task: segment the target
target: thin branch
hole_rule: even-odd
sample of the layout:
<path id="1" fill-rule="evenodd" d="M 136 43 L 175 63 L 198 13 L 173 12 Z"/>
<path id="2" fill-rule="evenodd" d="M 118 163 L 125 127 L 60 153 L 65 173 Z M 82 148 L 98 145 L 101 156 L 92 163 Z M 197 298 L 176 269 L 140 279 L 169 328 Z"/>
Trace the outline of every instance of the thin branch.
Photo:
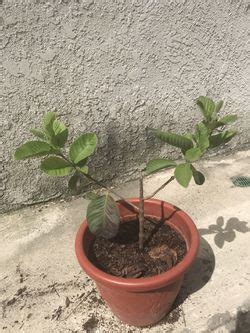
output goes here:
<path id="1" fill-rule="evenodd" d="M 139 249 L 141 250 L 143 249 L 144 239 L 144 206 L 143 189 L 143 179 L 142 174 L 139 180 L 140 195 L 139 210 Z"/>
<path id="2" fill-rule="evenodd" d="M 109 188 L 105 185 L 98 181 L 96 179 L 89 175 L 84 173 L 81 170 L 75 169 L 80 172 L 82 176 L 84 176 L 91 180 L 98 185 L 103 188 L 104 188 L 119 198 L 121 201 L 120 203 L 129 210 L 133 212 L 134 213 L 139 214 L 139 212 L 140 208 L 137 206 L 133 204 L 126 199 L 114 190 Z M 148 217 L 144 217 L 144 219 L 155 225 L 157 222 L 152 219 Z"/>
<path id="3" fill-rule="evenodd" d="M 104 184 L 99 181 L 88 174 L 84 173 L 80 168 L 73 163 L 66 157 L 62 154 L 60 152 L 60 156 L 65 160 L 72 165 L 72 167 L 82 175 L 98 185 L 103 188 L 104 188 L 112 193 L 117 196 L 117 197 L 125 202 L 126 202 L 126 204 L 132 207 L 136 212 L 140 212 L 139 211 L 138 207 L 130 203 L 122 196 L 114 190 L 109 188 Z"/>
<path id="4" fill-rule="evenodd" d="M 122 204 L 128 209 L 133 212 L 137 214 L 139 214 L 139 208 L 135 205 L 126 200 L 126 199 L 114 190 L 109 188 L 105 185 L 91 176 L 83 172 L 82 171 L 80 168 L 73 163 L 66 157 L 61 153 L 57 155 L 61 156 L 61 157 L 66 161 L 71 164 L 71 166 L 83 176 L 87 178 L 99 186 L 106 189 L 112 193 L 120 199 Z M 157 223 L 153 220 L 149 218 L 147 218 L 145 219 L 154 224 L 156 224 Z"/>
<path id="5" fill-rule="evenodd" d="M 145 199 L 149 199 L 153 197 L 166 186 L 176 178 L 173 176 L 172 176 L 164 183 L 150 195 L 145 197 L 144 199 L 147 200 Z"/>
<path id="6" fill-rule="evenodd" d="M 88 174 L 83 173 L 80 168 L 77 167 L 76 170 L 82 174 L 84 176 L 101 187 L 104 188 L 112 193 L 116 196 L 121 200 L 125 202 L 127 206 L 131 207 L 133 210 L 133 212 L 139 213 L 139 208 L 135 205 L 126 200 L 126 199 L 117 192 L 114 190 L 110 188 L 105 185 Z"/>

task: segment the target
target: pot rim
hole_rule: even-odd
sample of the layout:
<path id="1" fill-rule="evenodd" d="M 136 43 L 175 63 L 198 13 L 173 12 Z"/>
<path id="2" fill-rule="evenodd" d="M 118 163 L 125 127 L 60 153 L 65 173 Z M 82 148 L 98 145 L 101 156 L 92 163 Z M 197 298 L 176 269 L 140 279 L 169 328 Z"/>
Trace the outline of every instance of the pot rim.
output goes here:
<path id="1" fill-rule="evenodd" d="M 178 214 L 182 219 L 188 228 L 189 229 L 191 241 L 185 257 L 179 263 L 169 270 L 158 275 L 138 279 L 134 278 L 123 278 L 114 276 L 104 272 L 91 263 L 86 254 L 83 245 L 83 240 L 86 233 L 89 230 L 85 219 L 81 225 L 77 233 L 75 243 L 75 249 L 77 258 L 80 265 L 87 274 L 95 281 L 114 288 L 123 289 L 129 291 L 144 291 L 157 289 L 172 283 L 179 278 L 186 272 L 193 262 L 197 254 L 199 248 L 200 238 L 197 228 L 192 220 L 185 212 L 178 208 Z M 154 199 L 149 199 L 144 202 L 159 204 L 163 202 L 171 208 L 177 208 L 164 200 Z M 128 201 L 134 203 L 138 203 L 139 198 L 129 198 Z M 186 242 L 185 236 L 184 238 Z"/>

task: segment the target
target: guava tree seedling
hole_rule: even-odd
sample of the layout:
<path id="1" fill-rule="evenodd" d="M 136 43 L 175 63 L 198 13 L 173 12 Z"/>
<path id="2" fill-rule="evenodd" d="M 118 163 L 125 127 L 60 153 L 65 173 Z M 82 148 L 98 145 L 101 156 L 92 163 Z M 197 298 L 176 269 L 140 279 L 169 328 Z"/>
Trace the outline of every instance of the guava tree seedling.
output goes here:
<path id="1" fill-rule="evenodd" d="M 119 228 L 120 220 L 118 208 L 115 200 L 112 195 L 114 195 L 119 198 L 121 203 L 129 209 L 137 214 L 139 219 L 139 248 L 142 249 L 144 241 L 144 220 L 146 219 L 153 223 L 157 223 L 144 215 L 144 200 L 151 198 L 171 182 L 176 179 L 179 184 L 186 188 L 189 184 L 192 177 L 197 185 L 201 185 L 205 182 L 205 177 L 200 171 L 195 168 L 194 164 L 206 153 L 208 149 L 217 147 L 228 142 L 236 135 L 236 131 L 231 129 L 225 131 L 225 126 L 233 122 L 237 119 L 236 115 L 219 116 L 219 112 L 223 104 L 222 100 L 216 104 L 212 99 L 202 96 L 196 100 L 204 118 L 196 126 L 194 132 L 182 135 L 156 129 L 151 129 L 154 136 L 167 143 L 180 149 L 182 156 L 182 161 L 178 163 L 172 160 L 165 158 L 160 158 L 154 159 L 148 162 L 145 169 L 141 174 L 139 179 L 140 199 L 139 207 L 129 202 L 121 195 L 92 176 L 89 170 L 88 165 L 89 160 L 95 151 L 98 141 L 97 137 L 95 133 L 82 133 L 68 148 L 66 145 L 68 138 L 68 129 L 62 122 L 56 119 L 55 113 L 51 112 L 47 113 L 40 129 L 32 129 L 31 132 L 36 138 L 36 140 L 26 142 L 15 150 L 15 160 L 23 160 L 29 158 L 42 158 L 40 167 L 42 171 L 51 176 L 58 176 L 60 177 L 69 176 L 68 185 L 72 190 L 76 189 L 79 179 L 83 177 L 88 179 L 107 191 L 104 195 L 97 195 L 92 193 L 90 202 L 87 209 L 87 220 L 90 231 L 97 236 L 101 236 L 108 239 L 114 237 L 117 233 Z M 174 168 L 174 174 L 149 196 L 145 197 L 143 193 L 143 179 L 146 175 L 168 168 Z"/>

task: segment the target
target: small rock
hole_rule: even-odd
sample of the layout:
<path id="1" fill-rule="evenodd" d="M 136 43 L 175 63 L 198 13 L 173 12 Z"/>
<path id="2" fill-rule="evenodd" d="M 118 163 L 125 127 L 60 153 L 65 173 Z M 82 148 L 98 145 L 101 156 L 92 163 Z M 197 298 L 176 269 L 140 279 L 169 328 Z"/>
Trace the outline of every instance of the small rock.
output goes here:
<path id="1" fill-rule="evenodd" d="M 6 306 L 10 306 L 14 304 L 15 303 L 17 299 L 14 297 L 6 303 Z"/>
<path id="2" fill-rule="evenodd" d="M 82 328 L 88 332 L 93 330 L 97 325 L 98 323 L 98 321 L 94 316 L 93 314 L 92 317 L 87 320 L 83 325 Z"/>
<path id="3" fill-rule="evenodd" d="M 70 304 L 71 303 L 68 297 L 66 297 L 65 303 L 66 309 Z"/>
<path id="4" fill-rule="evenodd" d="M 23 292 L 26 291 L 27 287 L 25 286 L 22 288 L 18 289 L 15 295 L 15 296 L 19 296 L 22 295 Z"/>

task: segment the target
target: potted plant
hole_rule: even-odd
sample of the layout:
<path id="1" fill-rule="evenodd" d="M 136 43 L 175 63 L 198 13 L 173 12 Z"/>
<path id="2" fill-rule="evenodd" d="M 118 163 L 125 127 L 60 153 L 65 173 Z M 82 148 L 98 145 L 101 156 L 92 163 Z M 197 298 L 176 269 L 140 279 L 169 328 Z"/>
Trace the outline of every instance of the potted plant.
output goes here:
<path id="1" fill-rule="evenodd" d="M 71 176 L 68 184 L 71 189 L 76 189 L 81 177 L 87 178 L 108 192 L 102 194 L 91 193 L 91 200 L 87 209 L 87 219 L 83 222 L 78 231 L 75 244 L 77 257 L 81 266 L 90 277 L 94 279 L 101 294 L 114 313 L 124 322 L 136 326 L 144 326 L 158 322 L 170 309 L 180 289 L 184 274 L 189 268 L 195 259 L 199 245 L 199 234 L 192 220 L 185 212 L 171 204 L 164 201 L 153 199 L 153 196 L 174 180 L 186 189 L 193 178 L 197 185 L 202 185 L 205 180 L 204 175 L 195 168 L 194 164 L 210 149 L 226 143 L 235 136 L 236 131 L 223 129 L 227 125 L 235 121 L 237 117 L 233 115 L 219 117 L 219 112 L 223 104 L 222 100 L 217 103 L 207 97 L 202 96 L 197 99 L 197 103 L 203 115 L 203 120 L 197 124 L 193 133 L 181 135 L 159 130 L 150 129 L 153 135 L 163 141 L 180 149 L 183 159 L 180 163 L 164 158 L 159 158 L 149 161 L 139 177 L 139 186 L 140 194 L 139 198 L 126 199 L 118 193 L 93 177 L 90 173 L 88 167 L 88 162 L 97 145 L 97 136 L 93 133 L 84 133 L 71 144 L 66 155 L 65 148 L 68 136 L 68 130 L 64 124 L 56 119 L 55 114 L 50 112 L 45 116 L 42 129 L 31 129 L 32 134 L 36 136 L 38 140 L 26 142 L 15 151 L 15 159 L 20 160 L 33 157 L 43 157 L 41 164 L 41 169 L 50 176 Z M 145 197 L 143 191 L 143 179 L 146 175 L 168 168 L 174 168 L 174 174 L 149 196 Z M 113 195 L 120 200 L 115 201 Z"/>

